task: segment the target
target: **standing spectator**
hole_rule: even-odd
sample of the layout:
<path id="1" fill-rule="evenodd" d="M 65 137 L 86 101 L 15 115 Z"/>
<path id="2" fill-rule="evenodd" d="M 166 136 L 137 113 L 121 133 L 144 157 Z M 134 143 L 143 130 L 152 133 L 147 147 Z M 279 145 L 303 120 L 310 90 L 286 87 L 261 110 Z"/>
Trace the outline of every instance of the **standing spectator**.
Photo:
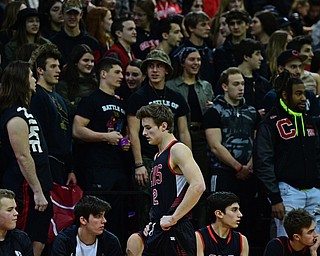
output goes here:
<path id="1" fill-rule="evenodd" d="M 189 13 L 189 12 L 198 11 L 203 11 L 203 1 L 201 0 L 192 0 L 190 1 L 183 1 L 182 8 L 182 14 L 185 15 Z"/>
<path id="2" fill-rule="evenodd" d="M 68 109 L 71 119 L 73 119 L 78 105 L 83 96 L 87 96 L 91 93 L 98 88 L 98 82 L 94 70 L 94 54 L 90 47 L 84 44 L 81 44 L 74 47 L 70 55 L 70 59 L 67 63 L 63 68 L 61 74 L 60 80 L 58 84 L 56 89 L 59 94 L 63 97 L 68 107 Z"/>
<path id="3" fill-rule="evenodd" d="M 104 58 L 99 61 L 97 69 L 99 76 L 99 89 L 88 96 L 83 98 L 79 104 L 74 120 L 73 129 L 73 135 L 75 138 L 85 142 L 85 145 L 80 153 L 84 158 L 83 176 L 85 180 L 84 189 L 91 191 L 121 191 L 128 190 L 129 182 L 129 173 L 125 166 L 123 151 L 128 151 L 130 147 L 130 142 L 127 138 L 123 141 L 126 131 L 126 106 L 122 100 L 118 99 L 115 95 L 115 90 L 120 87 L 123 78 L 121 64 L 119 60 L 111 58 Z M 110 230 L 118 236 L 121 242 L 125 241 L 127 211 L 126 213 L 124 198 L 116 194 L 109 195 L 101 195 L 101 197 L 108 199 L 113 209 L 110 214 L 108 226 Z"/>
<path id="4" fill-rule="evenodd" d="M 42 1 L 39 3 L 44 3 L 44 5 L 39 7 L 39 12 L 45 14 L 46 14 L 46 21 L 42 27 L 41 30 L 43 36 L 48 39 L 54 36 L 57 32 L 61 31 L 63 24 L 64 20 L 62 12 L 62 6 L 63 2 L 60 0 L 51 0 L 49 1 Z"/>
<path id="5" fill-rule="evenodd" d="M 122 64 L 122 69 L 125 73 L 125 69 L 129 61 L 133 60 L 135 57 L 132 51 L 131 46 L 136 42 L 137 38 L 136 26 L 134 22 L 131 18 L 123 18 L 114 21 L 111 26 L 111 34 L 115 42 L 109 50 L 105 53 L 104 57 L 112 57 L 118 59 Z"/>
<path id="6" fill-rule="evenodd" d="M 207 110 L 212 104 L 213 96 L 213 92 L 211 84 L 205 80 L 201 80 L 198 75 L 201 65 L 201 57 L 199 51 L 195 48 L 191 47 L 187 47 L 182 49 L 179 55 L 179 60 L 182 70 L 180 76 L 167 82 L 168 87 L 182 95 L 190 108 L 190 115 L 188 115 L 188 125 L 191 138 L 192 148 L 192 152 L 195 160 L 199 166 L 207 186 L 209 187 L 209 182 L 210 178 L 209 171 L 209 159 L 207 155 L 207 146 L 203 123 L 203 116 Z M 200 199 L 199 203 L 194 209 L 193 214 L 194 224 L 199 227 L 206 225 L 205 212 L 205 201 Z"/>
<path id="7" fill-rule="evenodd" d="M 121 256 L 122 254 L 121 247 L 118 239 L 116 236 L 105 229 L 105 224 L 107 223 L 106 216 L 112 208 L 109 203 L 93 196 L 85 196 L 75 205 L 74 212 L 76 224 L 68 228 L 62 230 L 55 239 L 52 246 L 51 256 L 87 255 L 98 256 L 108 255 Z"/>
<path id="8" fill-rule="evenodd" d="M 26 4 L 21 1 L 15 1 L 7 4 L 4 11 L 3 18 L 4 18 L 3 22 L 1 26 L 0 35 L 0 42 L 4 45 L 9 42 L 12 38 L 14 33 L 14 31 L 12 28 L 16 21 L 18 12 L 23 9 L 27 8 Z"/>
<path id="9" fill-rule="evenodd" d="M 250 26 L 251 30 L 251 34 L 253 35 L 256 40 L 260 41 L 264 48 L 266 48 L 268 44 L 270 36 L 271 36 L 273 32 L 277 30 L 278 26 L 278 22 L 275 16 L 272 12 L 266 11 L 260 11 L 256 13 L 255 14 L 253 18 L 252 18 Z"/>
<path id="10" fill-rule="evenodd" d="M 165 18 L 170 17 L 168 16 L 179 14 L 181 13 L 181 9 L 177 3 L 175 3 L 171 0 L 156 0 L 156 4 L 155 11 L 156 15 L 159 20 Z"/>
<path id="11" fill-rule="evenodd" d="M 196 255 L 196 245 L 194 229 L 187 216 L 190 211 L 198 201 L 205 189 L 205 184 L 199 167 L 193 158 L 191 150 L 184 144 L 177 141 L 173 134 L 174 122 L 174 115 L 169 107 L 159 104 L 150 104 L 139 109 L 136 116 L 141 120 L 143 128 L 143 135 L 148 139 L 148 143 L 152 145 L 157 145 L 159 152 L 155 155 L 153 167 L 151 173 L 151 187 L 153 195 L 151 215 L 151 230 L 149 231 L 144 252 L 148 255 Z"/>
<path id="12" fill-rule="evenodd" d="M 112 15 L 115 19 L 118 19 L 119 18 L 116 12 L 116 0 L 97 0 L 94 2 L 97 7 L 104 7 L 111 11 Z M 124 1 L 122 0 L 117 0 L 120 1 Z"/>
<path id="13" fill-rule="evenodd" d="M 318 256 L 318 249 L 320 242 L 315 226 L 314 217 L 308 212 L 304 209 L 298 208 L 299 209 L 294 209 L 287 214 L 284 220 L 284 225 L 287 235 L 272 239 L 267 245 L 264 252 L 264 256 L 283 256 L 285 255 L 290 256 L 299 255 L 297 254 L 303 255 Z"/>
<path id="14" fill-rule="evenodd" d="M 171 57 L 173 61 L 175 70 L 179 67 L 178 52 L 180 52 L 182 48 L 187 47 L 192 47 L 196 48 L 199 52 L 201 56 L 201 63 L 202 63 L 199 74 L 200 78 L 209 82 L 213 85 L 213 75 L 212 77 L 213 70 L 213 53 L 211 49 L 206 45 L 205 40 L 209 37 L 210 27 L 210 20 L 208 16 L 203 12 L 191 12 L 185 16 L 184 24 L 187 32 L 189 34 L 189 38 L 184 41 L 176 50 L 172 52 Z"/>
<path id="15" fill-rule="evenodd" d="M 41 36 L 40 29 L 43 16 L 38 13 L 36 9 L 26 8 L 18 12 L 17 19 L 15 23 L 12 28 L 16 29 L 16 32 L 10 41 L 5 45 L 5 49 L 6 59 L 10 62 L 17 59 L 16 57 L 16 53 L 19 49 L 21 47 L 25 44 L 30 43 L 44 44 L 49 42 L 48 40 Z"/>
<path id="16" fill-rule="evenodd" d="M 95 38 L 100 42 L 104 49 L 105 50 L 109 50 L 113 44 L 113 41 L 111 37 L 111 26 L 113 22 L 112 17 L 111 11 L 104 7 L 95 7 L 90 10 L 86 16 L 85 21 L 85 25 L 88 32 L 91 36 Z"/>
<path id="17" fill-rule="evenodd" d="M 306 26 L 310 26 L 310 27 L 315 24 L 319 20 L 320 16 L 320 1 L 318 0 L 310 0 L 308 1 L 310 5 L 310 7 L 307 16 L 304 16 L 303 19 Z"/>
<path id="18" fill-rule="evenodd" d="M 143 75 L 141 69 L 142 61 L 138 59 L 134 59 L 128 63 L 125 72 L 125 83 L 122 83 L 121 87 L 117 90 L 116 94 L 123 98 L 125 102 L 128 102 L 129 97 L 135 92 L 139 90 L 145 78 L 145 77 L 144 73 Z"/>
<path id="19" fill-rule="evenodd" d="M 159 44 L 156 48 L 163 50 L 166 54 L 170 56 L 171 52 L 177 47 L 179 46 L 183 38 L 181 26 L 182 21 L 182 17 L 177 15 L 174 15 L 167 18 L 165 18 L 159 21 L 158 36 L 159 40 Z"/>
<path id="20" fill-rule="evenodd" d="M 320 93 L 320 78 L 319 74 L 307 71 L 306 69 L 308 69 L 311 65 L 312 59 L 314 55 L 312 49 L 312 41 L 311 37 L 306 35 L 301 35 L 303 36 L 299 36 L 295 37 L 288 43 L 287 48 L 288 49 L 296 50 L 300 55 L 306 56 L 306 60 L 302 62 L 301 68 L 301 72 L 300 76 L 307 90 L 311 90 L 314 94 L 319 95 Z"/>
<path id="21" fill-rule="evenodd" d="M 226 22 L 226 18 L 227 12 L 221 14 L 220 18 L 216 17 L 213 20 L 211 24 L 210 31 L 210 39 L 212 42 L 212 48 L 216 48 L 222 45 L 224 42 L 226 38 L 230 33 L 230 31 L 227 23 Z"/>
<path id="22" fill-rule="evenodd" d="M 134 5 L 132 13 L 134 21 L 136 25 L 137 29 L 137 41 L 132 47 L 135 57 L 144 60 L 149 52 L 157 46 L 159 42 L 155 39 L 156 37 L 157 24 L 158 20 L 155 17 L 155 5 L 153 0 L 138 0 Z"/>
<path id="23" fill-rule="evenodd" d="M 212 107 L 208 109 L 204 116 L 204 125 L 206 137 L 209 147 L 210 164 L 212 177 L 211 178 L 211 191 L 229 191 L 235 193 L 240 199 L 244 216 L 243 220 L 239 228 L 249 239 L 253 239 L 251 232 L 254 218 L 254 212 L 252 209 L 256 192 L 256 179 L 252 176 L 253 170 L 252 156 L 253 148 L 253 143 L 257 119 L 257 116 L 255 108 L 246 104 L 244 98 L 244 79 L 239 68 L 232 67 L 222 72 L 220 80 L 224 95 L 219 95 L 214 99 Z"/>
<path id="24" fill-rule="evenodd" d="M 228 192 L 215 192 L 207 198 L 208 206 L 208 213 L 210 216 L 211 224 L 196 231 L 197 249 L 197 256 L 212 255 L 232 255 L 249 256 L 249 245 L 246 237 L 240 233 L 232 230 L 234 228 L 238 227 L 243 215 L 240 211 L 240 200 L 235 194 Z M 224 242 L 228 239 L 227 243 Z"/>
<path id="25" fill-rule="evenodd" d="M 44 137 L 42 133 L 41 127 L 38 122 L 28 110 L 31 96 L 35 91 L 36 82 L 28 63 L 20 61 L 14 61 L 7 66 L 2 76 L 2 81 L 0 91 L 0 107 L 1 118 L 0 122 L 2 151 L 5 155 L 8 162 L 3 174 L 2 181 L 2 185 L 6 188 L 14 191 L 17 197 L 17 209 L 19 213 L 18 218 L 17 227 L 28 234 L 33 244 L 34 256 L 40 256 L 48 239 L 48 231 L 51 218 L 53 214 L 53 209 L 50 197 L 50 192 L 53 188 L 53 184 L 49 165 L 48 152 Z"/>
<path id="26" fill-rule="evenodd" d="M 317 129 L 313 120 L 306 113 L 306 100 L 305 87 L 299 76 L 294 76 L 285 70 L 277 77 L 275 81 L 277 97 L 275 106 L 266 116 L 260 124 L 257 133 L 255 145 L 254 160 L 254 168 L 256 176 L 260 179 L 267 193 L 272 209 L 272 216 L 274 217 L 277 228 L 277 236 L 285 235 L 285 231 L 283 225 L 283 220 L 285 213 L 290 211 L 295 208 L 304 207 L 311 215 L 319 204 L 320 196 L 318 171 L 319 157 L 319 143 Z M 320 216 L 316 214 L 317 222 Z"/>
<path id="27" fill-rule="evenodd" d="M 56 46 L 52 44 L 46 44 L 39 47 L 32 53 L 31 60 L 33 67 L 32 67 L 37 74 L 37 89 L 30 102 L 30 110 L 39 122 L 43 130 L 43 134 L 48 148 L 49 162 L 53 181 L 61 185 L 76 184 L 76 178 L 74 172 L 71 150 L 71 128 L 69 120 L 69 116 L 67 107 L 63 99 L 59 94 L 55 92 L 55 87 L 58 83 L 60 73 L 59 62 L 61 55 Z"/>
<path id="28" fill-rule="evenodd" d="M 305 26 L 303 19 L 308 13 L 310 7 L 309 0 L 294 0 L 292 4 L 291 9 L 289 13 L 289 19 L 291 22 L 291 26 L 295 37 L 296 36 L 297 36 L 305 34 L 312 32 L 312 27 L 309 27 Z"/>
<path id="29" fill-rule="evenodd" d="M 64 24 L 63 29 L 50 39 L 53 43 L 57 45 L 60 52 L 61 52 L 62 56 L 59 63 L 63 66 L 69 61 L 72 50 L 76 45 L 81 44 L 86 44 L 91 48 L 94 53 L 95 61 L 98 61 L 101 55 L 102 47 L 100 43 L 94 38 L 88 35 L 86 31 L 80 29 L 80 23 L 82 16 L 82 8 L 81 3 L 77 0 L 67 0 L 63 2 L 62 11 L 64 19 Z"/>
<path id="30" fill-rule="evenodd" d="M 170 107 L 174 114 L 175 120 L 175 132 L 179 137 L 181 141 L 191 148 L 191 140 L 187 122 L 187 116 L 189 112 L 188 106 L 183 97 L 166 86 L 166 80 L 173 72 L 170 60 L 167 54 L 160 50 L 154 50 L 149 53 L 141 68 L 142 72 L 147 75 L 146 84 L 143 85 L 138 91 L 131 95 L 128 102 L 128 121 L 129 135 L 132 145 L 132 150 L 135 166 L 135 179 L 139 186 L 139 189 L 145 191 L 148 197 L 150 192 L 146 186 L 153 161 L 155 153 L 156 155 L 157 150 L 155 146 L 150 144 L 146 138 L 142 135 L 140 120 L 136 118 L 136 112 L 143 106 L 148 105 L 153 103 L 166 105 Z M 144 214 L 141 218 L 140 228 L 144 227 L 149 221 L 149 209 L 148 207 L 150 200 L 144 198 L 144 201 L 139 208 Z"/>
<path id="31" fill-rule="evenodd" d="M 228 68 L 237 66 L 235 62 L 235 45 L 239 44 L 241 40 L 245 39 L 247 34 L 247 30 L 249 26 L 250 18 L 248 13 L 243 10 L 233 9 L 228 13 L 226 17 L 226 21 L 229 27 L 231 33 L 226 39 L 223 44 L 217 48 L 214 53 L 214 58 L 213 65 L 214 63 L 214 68 L 210 70 L 210 74 L 214 76 L 214 80 L 212 83 L 215 89 L 214 90 L 217 94 L 221 93 L 221 88 L 215 88 L 219 79 L 221 73 Z"/>
<path id="32" fill-rule="evenodd" d="M 56 91 L 62 96 L 67 105 L 70 118 L 69 119 L 72 124 L 79 103 L 83 97 L 87 96 L 98 88 L 98 83 L 94 69 L 94 56 L 92 50 L 85 44 L 75 45 L 71 53 L 70 59 L 66 65 L 62 70 L 59 82 L 56 87 Z M 86 145 L 77 140 L 73 140 L 72 150 L 74 161 L 74 169 L 77 174 L 77 182 L 82 188 L 84 185 L 84 178 L 82 174 L 84 166 L 84 160 L 85 156 L 81 155 L 81 153 Z"/>
<path id="33" fill-rule="evenodd" d="M 31 241 L 27 234 L 20 230 L 16 229 L 16 225 L 18 213 L 16 209 L 17 205 L 15 201 L 15 195 L 13 191 L 5 189 L 0 189 L 0 237 L 1 241 L 0 246 L 0 254 L 4 256 L 19 255 L 29 256 L 33 256 L 33 250 Z"/>
<path id="34" fill-rule="evenodd" d="M 238 66 L 244 78 L 245 83 L 244 92 L 244 97 L 247 104 L 252 106 L 256 108 L 256 109 L 262 118 L 265 114 L 265 110 L 263 106 L 263 101 L 264 97 L 268 92 L 271 88 L 270 83 L 263 77 L 259 75 L 256 71 L 260 68 L 263 58 L 261 54 L 262 47 L 260 42 L 256 41 L 252 39 L 243 39 L 236 48 L 236 62 L 239 63 Z"/>
<path id="35" fill-rule="evenodd" d="M 292 40 L 292 36 L 286 31 L 282 30 L 276 30 L 270 37 L 269 42 L 266 49 L 266 57 L 268 62 L 269 72 L 269 77 L 271 78 L 277 75 L 278 73 L 278 68 L 277 59 L 280 54 L 285 50 L 287 45 L 290 40 Z"/>
<path id="36" fill-rule="evenodd" d="M 299 54 L 296 50 L 291 50 L 291 49 L 282 52 L 277 58 L 278 68 L 278 74 L 282 72 L 287 71 L 296 77 L 301 77 L 301 70 L 302 64 L 307 58 L 307 56 Z M 311 90 L 306 90 L 306 112 L 312 116 L 316 116 L 320 114 L 319 104 L 315 94 Z M 276 93 L 277 87 L 278 85 L 273 82 L 277 76 L 275 76 L 272 81 L 274 88 L 267 93 L 264 98 L 264 106 L 266 113 L 275 105 L 277 96 Z"/>

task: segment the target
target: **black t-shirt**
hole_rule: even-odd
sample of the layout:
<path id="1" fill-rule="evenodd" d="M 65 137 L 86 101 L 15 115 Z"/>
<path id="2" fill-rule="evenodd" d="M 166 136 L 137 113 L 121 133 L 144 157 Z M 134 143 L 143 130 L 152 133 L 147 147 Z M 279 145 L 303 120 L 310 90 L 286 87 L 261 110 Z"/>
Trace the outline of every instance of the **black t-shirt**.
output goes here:
<path id="1" fill-rule="evenodd" d="M 106 132 L 117 131 L 124 135 L 124 128 L 126 124 L 126 107 L 123 101 L 118 99 L 114 96 L 107 94 L 100 90 L 97 90 L 87 97 L 84 97 L 80 102 L 76 114 L 90 120 L 90 121 L 87 127 L 96 132 Z M 123 151 L 119 146 L 110 145 L 105 142 L 89 142 L 86 147 L 86 162 L 88 167 L 92 167 L 96 166 L 103 167 L 118 168 L 123 167 L 123 157 L 122 159 Z"/>
<path id="2" fill-rule="evenodd" d="M 151 104 L 162 104 L 169 107 L 174 113 L 174 117 L 175 127 L 176 127 L 178 117 L 186 116 L 189 112 L 189 108 L 187 104 L 182 95 L 166 87 L 164 90 L 157 90 L 153 88 L 147 83 L 136 92 L 130 96 L 128 103 L 128 115 L 132 115 L 135 116 L 138 110 L 143 106 Z M 142 126 L 139 133 L 140 135 L 140 139 L 142 155 L 144 155 L 152 159 L 158 150 L 156 146 L 150 145 L 142 134 Z"/>
<path id="3" fill-rule="evenodd" d="M 12 147 L 10 142 L 8 133 L 7 129 L 7 125 L 8 121 L 15 117 L 19 117 L 23 119 L 27 123 L 29 130 L 29 142 L 31 155 L 34 161 L 36 169 L 36 173 L 40 183 L 43 191 L 48 191 L 53 188 L 53 184 L 49 165 L 48 152 L 46 143 L 43 135 L 42 130 L 36 119 L 25 107 L 16 106 L 6 110 L 2 113 L 0 121 L 1 133 L 1 140 L 3 151 L 8 160 L 8 163 L 3 176 L 3 185 L 7 188 L 16 191 L 22 186 L 24 179 L 18 164 Z"/>
<path id="4" fill-rule="evenodd" d="M 28 235 L 22 231 L 17 229 L 13 229 L 15 230 L 8 231 L 7 233 L 4 241 L 0 241 L 0 255 L 3 256 L 11 256 L 16 255 L 29 256 L 33 256 L 33 249 L 31 241 Z"/>
<path id="5" fill-rule="evenodd" d="M 199 100 L 194 87 L 194 83 L 193 85 L 189 85 L 188 89 L 188 101 L 191 113 L 190 117 L 191 115 L 190 121 L 193 122 L 201 122 L 203 121 L 203 117 L 200 105 Z"/>

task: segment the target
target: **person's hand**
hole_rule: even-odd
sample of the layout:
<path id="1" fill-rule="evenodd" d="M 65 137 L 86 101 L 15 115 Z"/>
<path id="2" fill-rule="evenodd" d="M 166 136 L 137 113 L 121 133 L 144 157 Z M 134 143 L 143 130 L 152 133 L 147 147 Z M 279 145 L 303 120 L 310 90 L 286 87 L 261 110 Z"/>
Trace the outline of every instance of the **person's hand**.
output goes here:
<path id="1" fill-rule="evenodd" d="M 144 186 L 148 180 L 148 172 L 145 166 L 142 166 L 138 168 L 135 168 L 135 179 L 140 186 Z"/>
<path id="2" fill-rule="evenodd" d="M 317 256 L 318 254 L 317 255 L 317 250 L 320 245 L 320 240 L 317 234 L 314 238 L 314 245 L 313 245 L 309 247 L 310 253 L 311 256 Z"/>
<path id="3" fill-rule="evenodd" d="M 127 143 L 123 144 L 120 145 L 121 149 L 124 151 L 129 151 L 130 147 L 131 147 L 131 143 L 129 139 L 127 137 L 123 137 L 124 140 L 125 138 Z"/>
<path id="4" fill-rule="evenodd" d="M 149 222 L 145 227 L 143 231 L 144 236 L 147 237 L 150 231 L 151 231 L 152 223 L 153 222 Z"/>
<path id="5" fill-rule="evenodd" d="M 264 117 L 266 113 L 265 114 L 265 109 L 259 109 L 258 112 L 261 117 Z"/>
<path id="6" fill-rule="evenodd" d="M 252 166 L 244 165 L 242 168 L 242 170 L 236 174 L 236 177 L 239 179 L 244 181 L 248 179 L 252 176 L 253 170 L 252 171 Z"/>
<path id="7" fill-rule="evenodd" d="M 274 205 L 272 205 L 272 215 L 275 219 L 276 218 L 280 220 L 284 220 L 283 219 L 285 215 L 285 208 L 283 204 L 283 202 L 279 202 L 281 203 L 278 203 Z"/>
<path id="8" fill-rule="evenodd" d="M 213 104 L 213 102 L 211 101 L 206 101 L 205 107 L 206 109 L 210 108 Z"/>
<path id="9" fill-rule="evenodd" d="M 71 184 L 75 184 L 77 183 L 77 179 L 75 174 L 73 172 L 69 172 L 71 173 L 68 173 L 68 176 L 66 184 L 67 186 Z"/>
<path id="10" fill-rule="evenodd" d="M 42 191 L 39 191 L 41 192 L 34 193 L 35 209 L 36 210 L 41 212 L 45 211 L 48 205 L 48 203 Z"/>
<path id="11" fill-rule="evenodd" d="M 113 132 L 106 133 L 107 139 L 107 143 L 113 145 L 118 145 L 119 142 L 123 137 L 120 132 L 115 131 L 111 131 Z"/>
<path id="12" fill-rule="evenodd" d="M 176 224 L 176 220 L 175 222 L 172 216 L 173 215 L 168 215 L 167 217 L 166 215 L 164 216 L 160 219 L 160 225 L 162 229 L 162 230 L 166 231 L 170 229 L 171 227 L 172 226 Z"/>

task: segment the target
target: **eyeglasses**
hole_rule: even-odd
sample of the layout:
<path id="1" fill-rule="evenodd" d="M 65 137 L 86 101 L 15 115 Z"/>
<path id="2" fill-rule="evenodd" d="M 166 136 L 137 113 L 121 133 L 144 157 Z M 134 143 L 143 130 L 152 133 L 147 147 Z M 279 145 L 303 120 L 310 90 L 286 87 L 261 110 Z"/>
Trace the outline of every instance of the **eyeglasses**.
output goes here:
<path id="1" fill-rule="evenodd" d="M 132 16 L 135 17 L 136 17 L 136 16 L 141 18 L 142 17 L 146 16 L 146 13 L 132 13 Z"/>

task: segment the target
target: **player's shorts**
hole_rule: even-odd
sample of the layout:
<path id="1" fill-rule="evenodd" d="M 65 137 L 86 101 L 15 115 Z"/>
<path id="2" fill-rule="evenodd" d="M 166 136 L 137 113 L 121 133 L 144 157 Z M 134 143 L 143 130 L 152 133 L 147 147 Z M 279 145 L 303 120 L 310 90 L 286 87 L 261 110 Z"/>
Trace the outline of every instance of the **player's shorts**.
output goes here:
<path id="1" fill-rule="evenodd" d="M 181 256 L 179 255 L 196 256 L 196 241 L 195 234 L 193 226 L 189 220 L 185 217 L 179 221 L 176 225 L 172 226 L 168 231 L 163 231 L 160 226 L 159 222 L 153 223 L 152 227 L 146 240 L 145 247 L 143 252 L 143 256 L 155 256 L 159 255 Z"/>
<path id="2" fill-rule="evenodd" d="M 48 239 L 48 232 L 51 219 L 53 215 L 53 206 L 50 197 L 50 192 L 44 192 L 44 196 L 48 202 L 48 206 L 44 212 L 41 212 L 34 209 L 35 207 L 34 199 L 32 190 L 28 186 L 26 182 L 25 182 L 22 189 L 21 193 L 16 193 L 16 199 L 18 215 L 17 227 L 27 233 L 32 241 L 35 241 L 43 243 L 47 243 Z"/>

